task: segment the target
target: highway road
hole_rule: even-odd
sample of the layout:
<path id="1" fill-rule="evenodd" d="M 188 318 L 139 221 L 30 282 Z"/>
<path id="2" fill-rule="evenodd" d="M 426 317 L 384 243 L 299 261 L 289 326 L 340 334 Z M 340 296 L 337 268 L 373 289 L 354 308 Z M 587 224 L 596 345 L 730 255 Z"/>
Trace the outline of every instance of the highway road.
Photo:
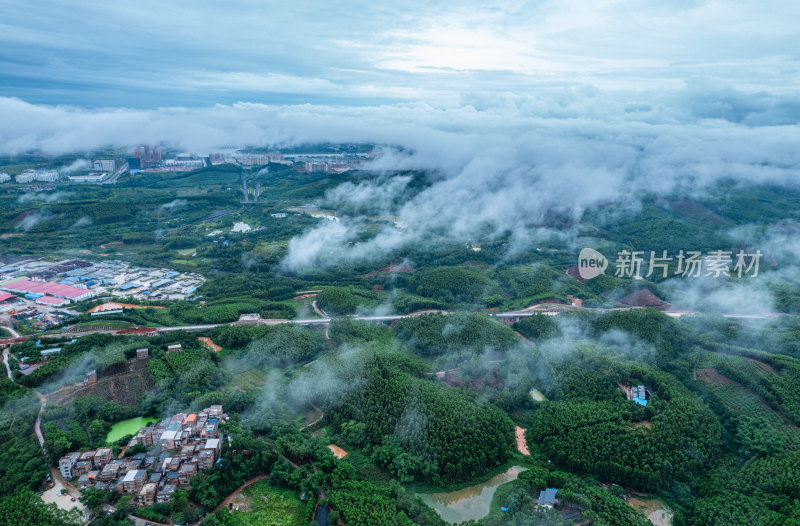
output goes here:
<path id="1" fill-rule="evenodd" d="M 226 325 L 275 325 L 291 323 L 302 326 L 328 326 L 334 317 L 325 317 L 302 319 L 259 319 L 251 323 L 236 322 L 163 327 L 143 327 L 161 333 L 180 331 L 196 332 L 209 330 Z M 568 307 L 554 308 L 549 303 L 539 309 L 531 308 L 521 311 L 494 313 L 483 313 L 501 321 L 517 321 L 537 314 L 554 315 L 572 310 L 586 310 L 599 312 L 631 310 L 639 307 L 623 307 L 607 309 L 597 308 L 580 308 Z M 355 315 L 349 317 L 356 320 L 387 323 L 406 318 L 431 313 L 440 313 L 447 314 L 447 311 L 437 311 L 427 310 L 403 315 Z M 761 320 L 774 319 L 784 314 L 780 313 L 748 314 L 731 313 L 721 315 L 732 320 Z M 98 332 L 113 334 L 120 331 L 108 330 L 93 330 L 79 333 L 69 333 L 70 337 L 77 338 Z M 694 311 L 668 311 L 664 314 L 677 318 L 688 315 L 699 314 Z M 44 338 L 63 337 L 67 335 L 62 332 L 51 332 L 37 335 Z"/>

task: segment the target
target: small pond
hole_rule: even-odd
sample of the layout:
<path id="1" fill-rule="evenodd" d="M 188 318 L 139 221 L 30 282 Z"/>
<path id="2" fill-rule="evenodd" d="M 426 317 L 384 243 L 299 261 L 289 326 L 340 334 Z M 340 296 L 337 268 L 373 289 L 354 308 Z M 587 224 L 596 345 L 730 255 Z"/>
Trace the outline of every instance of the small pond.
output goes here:
<path id="1" fill-rule="evenodd" d="M 521 471 L 525 469 L 519 466 L 512 466 L 507 470 L 480 484 L 445 493 L 422 493 L 418 494 L 427 504 L 437 511 L 444 520 L 449 523 L 456 523 L 472 519 L 476 520 L 485 517 L 489 512 L 492 499 L 498 487 L 505 483 L 516 479 Z"/>
<path id="2" fill-rule="evenodd" d="M 135 435 L 141 427 L 145 426 L 149 423 L 158 421 L 157 419 L 150 417 L 137 417 L 132 419 L 124 420 L 113 425 L 106 438 L 106 443 L 112 443 L 129 434 Z"/>

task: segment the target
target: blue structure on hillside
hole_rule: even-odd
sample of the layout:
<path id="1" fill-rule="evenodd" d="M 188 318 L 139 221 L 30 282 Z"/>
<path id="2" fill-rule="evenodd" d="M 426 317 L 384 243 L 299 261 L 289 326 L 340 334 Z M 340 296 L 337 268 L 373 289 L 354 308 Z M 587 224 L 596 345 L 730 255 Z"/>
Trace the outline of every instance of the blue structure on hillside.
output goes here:
<path id="1" fill-rule="evenodd" d="M 539 506 L 553 507 L 555 504 L 555 499 L 558 489 L 552 488 L 547 488 L 540 492 L 539 498 L 538 502 Z"/>

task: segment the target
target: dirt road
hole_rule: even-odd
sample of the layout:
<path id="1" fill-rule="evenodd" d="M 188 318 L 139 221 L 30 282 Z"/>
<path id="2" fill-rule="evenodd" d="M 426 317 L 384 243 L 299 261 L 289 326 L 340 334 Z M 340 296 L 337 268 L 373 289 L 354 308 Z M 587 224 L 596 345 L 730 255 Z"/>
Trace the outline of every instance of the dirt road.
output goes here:
<path id="1" fill-rule="evenodd" d="M 44 447 L 44 438 L 41 429 L 41 415 L 46 406 L 47 400 L 46 396 L 42 394 L 37 391 L 36 393 L 39 398 L 41 402 L 41 406 L 35 422 L 35 430 L 37 438 L 44 453 L 46 456 L 46 451 Z"/>
<path id="2" fill-rule="evenodd" d="M 321 308 L 318 307 L 317 302 L 315 299 L 312 303 L 312 307 L 315 312 L 322 317 L 328 318 L 328 314 L 324 312 Z"/>
<path id="3" fill-rule="evenodd" d="M 320 409 L 315 406 L 311 406 L 314 408 L 315 412 L 318 412 L 319 414 L 316 418 L 307 424 L 300 428 L 300 431 L 302 431 L 309 427 L 313 426 L 323 418 L 324 418 L 324 414 Z"/>
<path id="4" fill-rule="evenodd" d="M 4 362 L 7 373 L 8 379 L 12 381 L 13 381 L 12 373 L 9 364 L 9 351 L 7 348 L 3 350 L 3 362 Z"/>

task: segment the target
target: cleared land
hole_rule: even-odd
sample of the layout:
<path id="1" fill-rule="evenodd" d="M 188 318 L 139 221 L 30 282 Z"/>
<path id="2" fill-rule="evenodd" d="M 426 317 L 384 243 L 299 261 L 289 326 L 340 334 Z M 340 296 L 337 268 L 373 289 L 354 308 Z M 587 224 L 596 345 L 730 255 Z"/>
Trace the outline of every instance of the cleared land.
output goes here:
<path id="1" fill-rule="evenodd" d="M 530 455 L 530 451 L 529 451 L 525 436 L 525 429 L 519 426 L 515 426 L 515 435 L 517 448 L 520 452 L 525 455 Z"/>
<path id="2" fill-rule="evenodd" d="M 249 526 L 263 525 L 278 526 L 305 526 L 304 516 L 305 506 L 297 497 L 294 491 L 270 486 L 266 480 L 262 480 L 257 483 L 245 489 L 233 502 L 235 508 L 232 514 L 238 524 Z"/>
<path id="3" fill-rule="evenodd" d="M 347 451 L 340 447 L 332 444 L 326 446 L 333 452 L 334 456 L 338 459 L 344 458 L 348 453 Z"/>
<path id="4" fill-rule="evenodd" d="M 632 497 L 627 500 L 628 505 L 640 511 L 656 526 L 670 526 L 674 514 L 664 503 L 659 500 L 654 498 L 649 499 Z"/>

